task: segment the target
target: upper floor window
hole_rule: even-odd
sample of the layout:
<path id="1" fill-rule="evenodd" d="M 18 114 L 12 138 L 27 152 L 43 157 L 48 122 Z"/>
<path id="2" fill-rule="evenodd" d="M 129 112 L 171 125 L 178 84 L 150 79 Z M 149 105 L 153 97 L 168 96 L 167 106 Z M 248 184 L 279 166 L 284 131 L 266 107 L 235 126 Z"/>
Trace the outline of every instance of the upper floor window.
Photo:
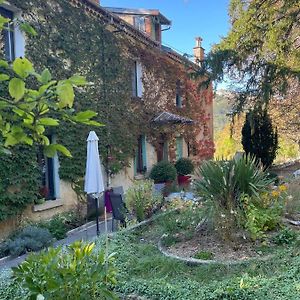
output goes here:
<path id="1" fill-rule="evenodd" d="M 139 30 L 145 32 L 146 30 L 145 21 L 145 17 L 141 16 L 134 16 L 134 26 Z"/>
<path id="2" fill-rule="evenodd" d="M 142 67 L 140 62 L 135 61 L 132 68 L 132 93 L 133 97 L 137 97 L 141 98 L 143 93 L 142 73 Z"/>
<path id="3" fill-rule="evenodd" d="M 179 79 L 176 83 L 176 106 L 180 108 L 182 107 L 182 96 L 181 83 Z"/>
<path id="4" fill-rule="evenodd" d="M 3 42 L 2 48 L 6 60 L 9 61 L 13 61 L 15 58 L 15 30 L 13 25 L 12 22 L 6 24 L 4 29 L 2 31 L 2 44 Z M 10 11 L 4 8 L 0 7 L 0 15 L 11 20 L 13 20 L 14 16 L 13 12 Z"/>

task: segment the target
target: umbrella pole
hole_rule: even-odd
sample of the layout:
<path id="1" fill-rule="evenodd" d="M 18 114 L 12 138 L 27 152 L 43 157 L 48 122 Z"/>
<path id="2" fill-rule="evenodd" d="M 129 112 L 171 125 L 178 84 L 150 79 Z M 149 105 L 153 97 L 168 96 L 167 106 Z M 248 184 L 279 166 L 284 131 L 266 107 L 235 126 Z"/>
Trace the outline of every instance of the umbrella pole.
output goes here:
<path id="1" fill-rule="evenodd" d="M 100 235 L 99 224 L 99 204 L 98 197 L 95 197 L 96 213 L 96 231 L 98 237 Z"/>

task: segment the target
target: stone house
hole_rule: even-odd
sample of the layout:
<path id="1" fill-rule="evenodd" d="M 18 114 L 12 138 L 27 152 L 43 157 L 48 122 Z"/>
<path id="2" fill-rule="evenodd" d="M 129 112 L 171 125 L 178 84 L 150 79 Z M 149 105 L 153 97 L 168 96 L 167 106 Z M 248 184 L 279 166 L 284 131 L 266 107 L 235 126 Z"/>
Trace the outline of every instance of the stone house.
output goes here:
<path id="1" fill-rule="evenodd" d="M 182 157 L 189 157 L 197 163 L 212 157 L 214 151 L 212 109 L 213 92 L 211 83 L 205 85 L 206 75 L 191 79 L 192 75 L 196 73 L 204 57 L 204 50 L 201 46 L 201 38 L 196 39 L 193 62 L 170 48 L 163 45 L 162 32 L 171 28 L 171 22 L 159 10 L 137 9 L 105 8 L 96 0 L 33 0 L 29 1 L 11 0 L 1 4 L 0 13 L 11 19 L 21 18 L 30 23 L 38 33 L 38 37 L 26 37 L 15 24 L 10 30 L 3 31 L 1 42 L 3 55 L 8 61 L 24 55 L 32 61 L 37 69 L 49 68 L 57 79 L 77 73 L 84 75 L 94 85 L 76 93 L 76 104 L 78 109 L 91 109 L 99 113 L 99 118 L 106 126 L 99 128 L 89 128 L 82 126 L 63 125 L 57 131 L 49 132 L 49 139 L 63 143 L 73 153 L 73 160 L 63 157 L 45 158 L 38 150 L 38 155 L 19 147 L 15 149 L 14 158 L 0 158 L 0 174 L 11 178 L 0 190 L 0 197 L 3 201 L 0 205 L 0 237 L 5 235 L 16 227 L 20 221 L 29 218 L 33 220 L 49 218 L 57 213 L 74 208 L 78 203 L 78 194 L 75 188 L 83 177 L 85 169 L 85 141 L 89 130 L 95 130 L 100 138 L 100 149 L 104 172 L 109 175 L 109 185 L 128 188 L 133 180 L 143 178 L 157 161 L 165 159 L 173 162 Z M 17 211 L 11 209 L 13 200 L 19 199 L 25 205 Z M 41 197 L 47 200 L 42 204 L 29 204 Z M 17 172 L 13 168 L 21 162 L 27 165 Z M 35 172 L 31 178 L 22 171 L 27 168 Z M 23 193 L 30 190 L 31 194 Z M 9 164 L 11 169 L 6 169 Z"/>

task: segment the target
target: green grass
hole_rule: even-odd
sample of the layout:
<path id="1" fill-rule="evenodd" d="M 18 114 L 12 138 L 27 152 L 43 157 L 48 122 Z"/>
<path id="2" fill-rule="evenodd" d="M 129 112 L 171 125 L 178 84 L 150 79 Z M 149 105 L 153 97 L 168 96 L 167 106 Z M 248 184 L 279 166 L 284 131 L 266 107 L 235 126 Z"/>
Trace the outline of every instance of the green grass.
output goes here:
<path id="1" fill-rule="evenodd" d="M 131 232 L 120 232 L 109 240 L 109 253 L 116 252 L 116 258 L 115 263 L 118 270 L 116 291 L 123 295 L 137 294 L 151 300 L 193 300 L 197 299 L 206 300 L 265 300 L 269 299 L 282 300 L 293 300 L 300 299 L 300 251 L 297 244 L 280 246 L 265 249 L 266 254 L 273 253 L 274 257 L 267 261 L 253 261 L 236 265 L 207 265 L 191 266 L 173 259 L 167 258 L 161 254 L 157 248 L 158 239 L 169 229 L 169 233 L 174 234 L 183 230 L 189 231 L 186 219 L 189 215 L 187 210 L 182 216 L 175 212 L 162 216 L 153 223 Z M 0 273 L 0 299 L 23 299 L 18 297 L 22 291 L 17 287 L 9 283 L 8 275 Z M 97 241 L 97 247 L 102 247 L 105 243 L 103 237 Z M 175 222 L 178 226 L 171 229 L 170 222 Z M 189 219 L 196 222 L 196 218 Z"/>
<path id="2" fill-rule="evenodd" d="M 300 259 L 297 247 L 287 246 L 266 251 L 273 251 L 274 257 L 267 261 L 253 261 L 236 265 L 210 265 L 190 266 L 176 260 L 164 257 L 157 249 L 157 243 L 159 238 L 169 226 L 167 220 L 158 220 L 156 223 L 132 233 L 119 233 L 110 243 L 110 251 L 117 252 L 116 264 L 119 269 L 117 291 L 124 293 L 136 293 L 149 299 L 183 299 L 188 300 L 201 299 L 205 300 L 228 299 L 242 300 L 247 299 L 277 299 L 283 300 L 300 299 Z M 175 213 L 166 217 L 171 219 L 179 216 Z"/>

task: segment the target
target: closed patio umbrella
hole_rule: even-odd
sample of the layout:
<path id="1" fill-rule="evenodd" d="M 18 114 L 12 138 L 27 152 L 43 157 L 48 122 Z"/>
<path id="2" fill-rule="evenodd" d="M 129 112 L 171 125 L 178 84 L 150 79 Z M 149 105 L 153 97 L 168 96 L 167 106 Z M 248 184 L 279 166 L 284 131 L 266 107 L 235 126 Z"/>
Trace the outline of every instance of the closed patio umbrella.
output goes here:
<path id="1" fill-rule="evenodd" d="M 97 231 L 97 235 L 99 235 L 99 200 L 100 194 L 104 192 L 105 188 L 104 187 L 103 177 L 101 168 L 100 155 L 99 157 L 98 143 L 99 139 L 94 131 L 90 131 L 89 135 L 87 139 L 87 154 L 86 167 L 85 182 L 84 191 L 88 194 L 95 198 L 96 206 L 96 217 Z"/>

